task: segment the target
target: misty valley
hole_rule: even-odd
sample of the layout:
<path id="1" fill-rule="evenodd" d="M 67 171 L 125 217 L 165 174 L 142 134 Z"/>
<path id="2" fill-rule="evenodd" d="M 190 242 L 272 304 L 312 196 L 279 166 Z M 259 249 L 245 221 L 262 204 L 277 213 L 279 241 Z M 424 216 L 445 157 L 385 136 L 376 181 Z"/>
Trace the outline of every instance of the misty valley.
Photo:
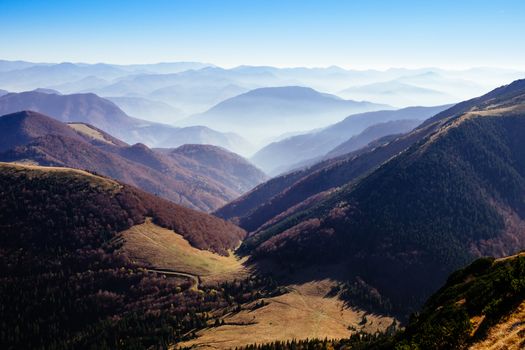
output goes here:
<path id="1" fill-rule="evenodd" d="M 390 2 L 316 1 L 197 1 L 34 2 L 25 0 L 0 3 L 0 252 L 0 349 L 337 350 L 525 350 L 525 77 L 523 41 L 525 6 L 514 0 L 495 3 L 394 1 Z"/>

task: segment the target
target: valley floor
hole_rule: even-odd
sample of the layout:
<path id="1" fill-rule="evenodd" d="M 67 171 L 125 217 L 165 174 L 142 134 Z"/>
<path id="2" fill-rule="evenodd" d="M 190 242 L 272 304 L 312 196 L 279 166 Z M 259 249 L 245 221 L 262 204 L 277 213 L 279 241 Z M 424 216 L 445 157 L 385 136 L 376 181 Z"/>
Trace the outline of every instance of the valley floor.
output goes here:
<path id="1" fill-rule="evenodd" d="M 349 336 L 356 331 L 372 332 L 383 331 L 393 322 L 393 318 L 367 314 L 363 311 L 350 308 L 336 296 L 329 294 L 337 282 L 330 279 L 317 279 L 311 282 L 292 284 L 286 287 L 286 293 L 274 297 L 261 299 L 242 305 L 241 311 L 227 314 L 220 318 L 224 324 L 207 328 L 197 332 L 197 338 L 177 345 L 177 347 L 228 349 L 256 343 L 264 343 L 280 340 L 315 338 L 341 339 Z M 179 278 L 186 278 L 192 280 L 193 288 L 198 288 L 200 283 L 209 284 L 249 277 L 250 271 L 244 265 L 245 260 L 237 258 L 233 253 L 226 257 L 192 247 L 182 236 L 172 231 L 158 226 L 149 219 L 143 224 L 137 225 L 121 233 L 119 237 L 123 242 L 123 250 L 134 261 L 144 266 L 151 271 Z"/>
<path id="2" fill-rule="evenodd" d="M 338 339 L 349 337 L 352 332 L 360 330 L 373 333 L 379 330 L 383 331 L 393 322 L 393 318 L 367 314 L 363 311 L 346 307 L 343 302 L 336 297 L 327 297 L 335 282 L 329 280 L 322 280 L 288 287 L 288 292 L 282 295 L 265 299 L 265 306 L 256 308 L 258 301 L 243 306 L 242 311 L 223 317 L 225 324 L 218 327 L 211 327 L 197 332 L 198 338 L 179 344 L 178 347 L 184 347 L 220 349 L 227 349 L 244 346 L 255 343 L 266 343 L 278 340 L 307 339 L 318 338 Z"/>

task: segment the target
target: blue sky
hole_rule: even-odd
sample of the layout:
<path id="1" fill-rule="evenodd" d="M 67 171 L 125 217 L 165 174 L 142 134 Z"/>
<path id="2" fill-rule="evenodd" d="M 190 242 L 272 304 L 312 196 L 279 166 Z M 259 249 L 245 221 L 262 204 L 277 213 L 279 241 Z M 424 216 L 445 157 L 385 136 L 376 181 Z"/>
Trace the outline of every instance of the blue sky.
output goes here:
<path id="1" fill-rule="evenodd" d="M 89 0 L 54 1 L 0 0 L 0 59 L 17 59 L 52 62 L 71 61 L 75 62 L 146 63 L 187 60 L 208 62 L 227 67 L 240 65 L 313 66 L 337 65 L 349 68 L 376 68 L 437 66 L 447 68 L 462 68 L 474 66 L 489 66 L 525 68 L 525 0 L 474 1 L 470 0 L 440 1 L 378 0 L 347 1 L 271 0 L 232 1 L 226 0 L 170 0 Z"/>

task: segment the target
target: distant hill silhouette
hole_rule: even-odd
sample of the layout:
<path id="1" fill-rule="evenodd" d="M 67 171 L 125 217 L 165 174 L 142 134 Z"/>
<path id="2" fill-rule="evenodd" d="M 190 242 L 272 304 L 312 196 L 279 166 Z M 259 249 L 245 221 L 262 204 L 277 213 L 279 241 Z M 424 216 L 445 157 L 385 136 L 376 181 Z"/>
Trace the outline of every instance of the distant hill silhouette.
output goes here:
<path id="1" fill-rule="evenodd" d="M 373 125 L 390 121 L 401 120 L 409 120 L 422 121 L 451 106 L 437 106 L 435 107 L 410 107 L 398 110 L 376 111 L 351 115 L 339 122 L 322 129 L 291 137 L 269 144 L 257 152 L 251 159 L 256 164 L 267 172 L 273 175 L 292 169 L 294 165 L 305 161 L 323 156 L 334 148 Z M 377 133 L 377 137 L 402 132 L 399 128 L 394 127 L 390 133 L 386 127 L 384 133 Z M 405 133 L 411 129 L 404 129 Z"/>
<path id="2" fill-rule="evenodd" d="M 200 143 L 217 145 L 234 151 L 249 152 L 251 147 L 248 142 L 237 135 L 229 133 L 221 133 L 202 126 L 198 126 L 191 128 L 180 128 L 147 121 L 130 117 L 112 102 L 91 93 L 64 95 L 52 94 L 34 91 L 18 93 L 10 93 L 0 97 L 0 115 L 18 112 L 24 110 L 32 110 L 49 116 L 63 122 L 80 122 L 87 123 L 105 131 L 129 143 L 143 143 L 157 147 L 176 147 L 186 143 Z"/>
<path id="3" fill-rule="evenodd" d="M 350 114 L 387 108 L 388 106 L 365 102 L 360 102 L 342 99 L 333 95 L 321 93 L 310 88 L 295 86 L 273 87 L 256 89 L 228 99 L 220 103 L 203 113 L 188 118 L 184 123 L 189 124 L 204 125 L 222 131 L 232 131 L 260 141 L 271 136 L 277 136 L 286 132 L 301 130 L 307 130 L 328 125 L 340 121 Z"/>
<path id="4" fill-rule="evenodd" d="M 153 150 L 142 144 L 129 145 L 88 124 L 78 123 L 66 124 L 35 112 L 20 112 L 0 117 L 0 160 L 4 161 L 31 162 L 42 165 L 63 166 L 90 170 L 122 181 L 186 206 L 206 211 L 212 210 L 250 189 L 265 179 L 265 175 L 242 158 L 218 147 L 208 146 L 201 148 L 197 145 L 192 147 L 200 152 L 202 159 L 187 157 L 172 150 L 173 154 L 169 156 Z M 220 166 L 206 162 L 204 158 L 214 156 Z M 206 152 L 213 152 L 207 157 Z"/>
<path id="5" fill-rule="evenodd" d="M 251 232 L 240 250 L 251 254 L 252 261 L 260 263 L 271 262 L 299 268 L 314 265 L 337 264 L 345 266 L 350 287 L 359 279 L 366 283 L 357 289 L 349 288 L 353 301 L 357 302 L 368 287 L 377 290 L 381 297 L 374 301 L 378 310 L 395 312 L 405 315 L 432 293 L 445 279 L 450 272 L 480 256 L 486 255 L 505 256 L 525 248 L 525 237 L 521 228 L 525 217 L 525 165 L 523 156 L 525 124 L 525 79 L 495 90 L 481 97 L 460 103 L 436 115 L 411 132 L 379 146 L 346 158 L 332 160 L 260 185 L 252 192 L 217 211 L 217 215 L 234 220 Z"/>

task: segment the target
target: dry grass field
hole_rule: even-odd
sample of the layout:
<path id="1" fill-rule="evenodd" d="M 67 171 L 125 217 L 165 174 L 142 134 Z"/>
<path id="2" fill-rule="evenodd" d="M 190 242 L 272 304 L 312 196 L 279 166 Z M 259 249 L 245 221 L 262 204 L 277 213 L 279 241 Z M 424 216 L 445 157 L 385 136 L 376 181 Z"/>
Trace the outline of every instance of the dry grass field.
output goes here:
<path id="1" fill-rule="evenodd" d="M 6 163 L 0 162 L 0 167 L 4 167 L 4 171 L 10 172 L 12 176 L 22 175 L 30 178 L 33 176 L 37 176 L 41 178 L 64 178 L 75 181 L 89 181 L 90 185 L 96 187 L 111 191 L 117 191 L 123 186 L 115 181 L 105 177 L 100 176 L 81 170 L 63 167 L 58 167 L 40 166 L 27 163 Z"/>
<path id="2" fill-rule="evenodd" d="M 303 339 L 315 337 L 324 338 L 344 338 L 349 336 L 353 330 L 362 330 L 372 332 L 385 329 L 393 322 L 392 318 L 366 314 L 362 311 L 349 308 L 335 296 L 327 296 L 336 282 L 326 279 L 307 283 L 290 285 L 287 293 L 275 297 L 264 299 L 266 306 L 255 308 L 257 301 L 243 305 L 241 311 L 226 315 L 223 319 L 225 324 L 219 327 L 210 327 L 197 333 L 198 338 L 178 345 L 202 348 L 227 349 L 250 344 L 256 339 L 258 343 L 292 339 Z M 204 283 L 210 283 L 248 276 L 248 272 L 243 265 L 243 261 L 232 254 L 226 257 L 192 247 L 182 236 L 170 230 L 157 226 L 149 219 L 143 224 L 137 225 L 121 233 L 124 244 L 122 249 L 135 261 L 150 268 L 170 270 L 199 276 Z"/>
<path id="3" fill-rule="evenodd" d="M 394 322 L 392 318 L 373 315 L 366 315 L 363 311 L 347 308 L 342 301 L 335 297 L 326 297 L 336 282 L 329 280 L 322 280 L 299 285 L 288 286 L 289 292 L 276 297 L 265 299 L 267 305 L 253 309 L 254 303 L 243 305 L 243 310 L 235 314 L 227 315 L 224 319 L 225 325 L 210 328 L 197 332 L 198 338 L 176 345 L 180 347 L 192 347 L 200 349 L 228 349 L 255 343 L 264 343 L 279 340 L 322 338 L 336 339 L 348 337 L 352 333 L 351 329 L 367 331 L 372 333 L 378 330 L 383 330 Z"/>
<path id="4" fill-rule="evenodd" d="M 148 219 L 144 224 L 134 226 L 120 234 L 124 241 L 123 248 L 132 259 L 142 265 L 161 270 L 164 269 L 187 273 L 200 277 L 204 283 L 209 282 L 222 281 L 247 276 L 248 272 L 243 265 L 243 261 L 232 254 L 226 257 L 205 250 L 201 250 L 191 246 L 187 240 L 173 231 L 157 226 Z"/>
<path id="5" fill-rule="evenodd" d="M 68 125 L 73 129 L 80 133 L 97 140 L 110 144 L 115 144 L 110 140 L 106 139 L 102 133 L 95 129 L 90 127 L 90 126 L 83 123 L 69 123 Z"/>
<path id="6" fill-rule="evenodd" d="M 486 339 L 471 346 L 469 350 L 516 350 L 525 348 L 525 302 L 522 302 L 516 310 L 516 311 L 507 317 L 501 322 L 491 328 Z"/>

